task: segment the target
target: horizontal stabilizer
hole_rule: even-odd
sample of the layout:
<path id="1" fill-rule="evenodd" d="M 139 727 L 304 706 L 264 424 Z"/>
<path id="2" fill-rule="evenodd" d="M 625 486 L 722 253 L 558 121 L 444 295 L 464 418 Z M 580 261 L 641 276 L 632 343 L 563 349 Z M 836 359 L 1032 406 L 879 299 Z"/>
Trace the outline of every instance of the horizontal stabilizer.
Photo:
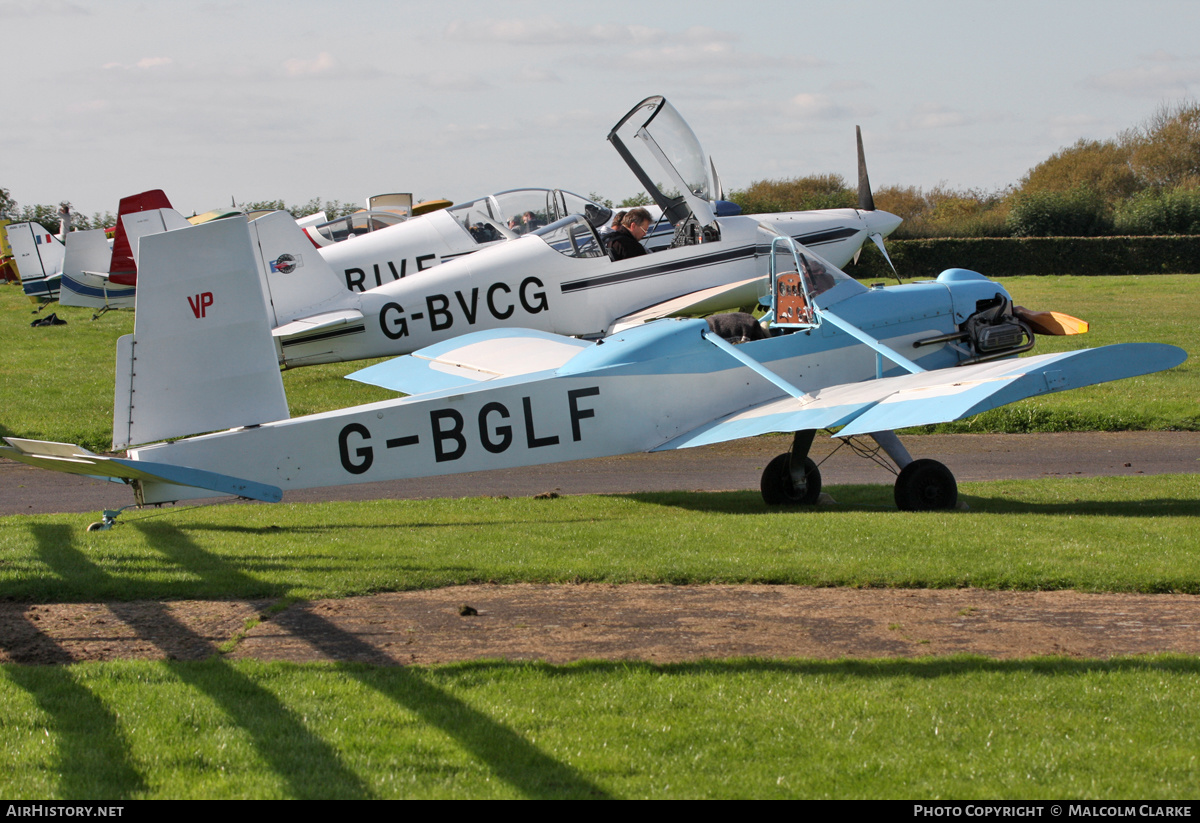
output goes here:
<path id="1" fill-rule="evenodd" d="M 1141 343 L 1117 345 L 925 372 L 824 388 L 805 399 L 779 396 L 699 427 L 658 447 L 656 451 L 693 447 L 768 433 L 843 426 L 838 436 L 848 436 L 958 420 L 1029 397 L 1166 370 L 1184 362 L 1187 353 L 1177 347 L 1160 344 Z"/>
<path id="2" fill-rule="evenodd" d="M 697 291 L 655 304 L 615 320 L 608 333 L 613 334 L 664 317 L 701 316 L 757 303 L 758 299 L 768 288 L 767 278 L 755 277 L 748 279 Z"/>
<path id="3" fill-rule="evenodd" d="M 582 350 L 592 347 L 593 343 L 540 331 L 525 329 L 509 329 L 477 332 L 420 350 L 409 356 L 396 358 L 347 375 L 348 379 L 408 394 L 422 394 L 427 392 L 462 387 L 493 379 L 553 370 L 559 368 Z"/>
<path id="4" fill-rule="evenodd" d="M 280 502 L 283 493 L 279 487 L 233 477 L 213 472 L 166 464 L 102 456 L 72 444 L 38 441 L 15 438 L 4 438 L 8 445 L 0 447 L 0 455 L 37 467 L 66 473 L 118 480 L 135 480 L 165 483 L 202 489 L 225 495 L 230 495 L 268 502 Z"/>
<path id="5" fill-rule="evenodd" d="M 303 336 L 307 339 L 311 333 L 333 330 L 350 324 L 363 322 L 363 313 L 356 309 L 346 309 L 322 313 L 295 320 L 272 329 L 272 336 L 276 338 L 290 338 Z"/>

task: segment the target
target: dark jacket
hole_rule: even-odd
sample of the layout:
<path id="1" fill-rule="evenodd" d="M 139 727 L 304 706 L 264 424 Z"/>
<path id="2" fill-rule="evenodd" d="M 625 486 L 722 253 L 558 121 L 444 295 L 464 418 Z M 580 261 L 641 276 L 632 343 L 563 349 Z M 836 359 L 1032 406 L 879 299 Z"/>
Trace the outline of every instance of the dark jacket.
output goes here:
<path id="1" fill-rule="evenodd" d="M 622 226 L 612 233 L 608 240 L 608 249 L 611 260 L 617 261 L 647 254 L 645 249 L 638 240 L 636 240 L 628 229 Z"/>

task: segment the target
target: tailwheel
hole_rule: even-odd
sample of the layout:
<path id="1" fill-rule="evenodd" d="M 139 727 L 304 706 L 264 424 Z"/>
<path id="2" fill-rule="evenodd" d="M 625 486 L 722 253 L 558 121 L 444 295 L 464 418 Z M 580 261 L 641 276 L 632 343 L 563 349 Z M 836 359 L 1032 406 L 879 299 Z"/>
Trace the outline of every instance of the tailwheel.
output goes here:
<path id="1" fill-rule="evenodd" d="M 104 531 L 111 530 L 117 523 L 117 518 L 127 507 L 116 510 L 104 510 L 103 515 L 103 520 L 89 524 L 86 530 L 87 532 Z"/>
<path id="2" fill-rule="evenodd" d="M 790 468 L 792 458 L 790 453 L 783 453 L 772 459 L 763 471 L 760 487 L 764 502 L 770 505 L 812 505 L 816 503 L 821 494 L 821 477 L 817 465 L 808 456 L 802 459 L 800 474 L 802 478 L 798 483 L 793 477 Z"/>
<path id="3" fill-rule="evenodd" d="M 895 501 L 899 509 L 907 511 L 917 511 L 955 508 L 958 498 L 956 481 L 951 471 L 944 465 L 937 461 L 929 459 L 920 459 L 910 463 L 901 470 L 897 478 L 894 489 Z"/>

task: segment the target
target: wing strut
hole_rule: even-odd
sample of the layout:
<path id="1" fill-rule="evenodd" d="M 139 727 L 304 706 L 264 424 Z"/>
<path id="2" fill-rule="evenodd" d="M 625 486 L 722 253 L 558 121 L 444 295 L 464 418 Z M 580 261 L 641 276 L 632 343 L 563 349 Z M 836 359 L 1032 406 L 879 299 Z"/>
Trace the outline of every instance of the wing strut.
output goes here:
<path id="1" fill-rule="evenodd" d="M 894 350 L 842 318 L 827 309 L 818 309 L 819 315 L 822 320 L 827 320 L 836 327 L 862 342 L 883 356 L 907 371 L 914 374 L 923 373 L 928 371 L 901 355 Z"/>
<path id="2" fill-rule="evenodd" d="M 737 350 L 734 346 L 708 330 L 702 332 L 702 337 L 719 349 L 749 368 L 794 398 L 801 400 L 813 400 L 810 396 L 765 367 L 762 363 Z"/>

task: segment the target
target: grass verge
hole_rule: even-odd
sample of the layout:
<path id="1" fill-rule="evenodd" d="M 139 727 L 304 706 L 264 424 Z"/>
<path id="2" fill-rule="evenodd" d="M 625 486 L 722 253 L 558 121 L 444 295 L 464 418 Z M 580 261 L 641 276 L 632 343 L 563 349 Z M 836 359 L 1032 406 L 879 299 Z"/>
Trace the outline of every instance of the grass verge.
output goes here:
<path id="1" fill-rule="evenodd" d="M 322 598 L 480 582 L 751 582 L 828 586 L 963 587 L 1200 593 L 1195 557 L 1195 522 L 1200 509 L 1200 475 L 964 483 L 961 490 L 970 512 L 903 513 L 895 511 L 886 486 L 840 486 L 831 490 L 840 505 L 803 510 L 767 510 L 756 492 L 672 493 L 556 498 L 378 501 L 308 505 L 236 505 L 132 513 L 112 532 L 86 533 L 86 515 L 15 516 L 0 519 L 0 596 L 42 602 L 191 598 Z"/>
<path id="2" fill-rule="evenodd" d="M 1200 662 L 1174 656 L 1101 662 L 1045 659 L 1000 662 L 971 658 L 861 662 L 731 661 L 656 666 L 636 663 L 584 663 L 562 666 L 481 662 L 427 669 L 243 663 L 117 663 L 54 667 L 0 667 L 0 740 L 7 767 L 0 783 L 7 798 L 627 798 L 1097 798 L 1195 798 L 1195 745 L 1200 722 L 1192 708 L 1200 697 Z"/>

